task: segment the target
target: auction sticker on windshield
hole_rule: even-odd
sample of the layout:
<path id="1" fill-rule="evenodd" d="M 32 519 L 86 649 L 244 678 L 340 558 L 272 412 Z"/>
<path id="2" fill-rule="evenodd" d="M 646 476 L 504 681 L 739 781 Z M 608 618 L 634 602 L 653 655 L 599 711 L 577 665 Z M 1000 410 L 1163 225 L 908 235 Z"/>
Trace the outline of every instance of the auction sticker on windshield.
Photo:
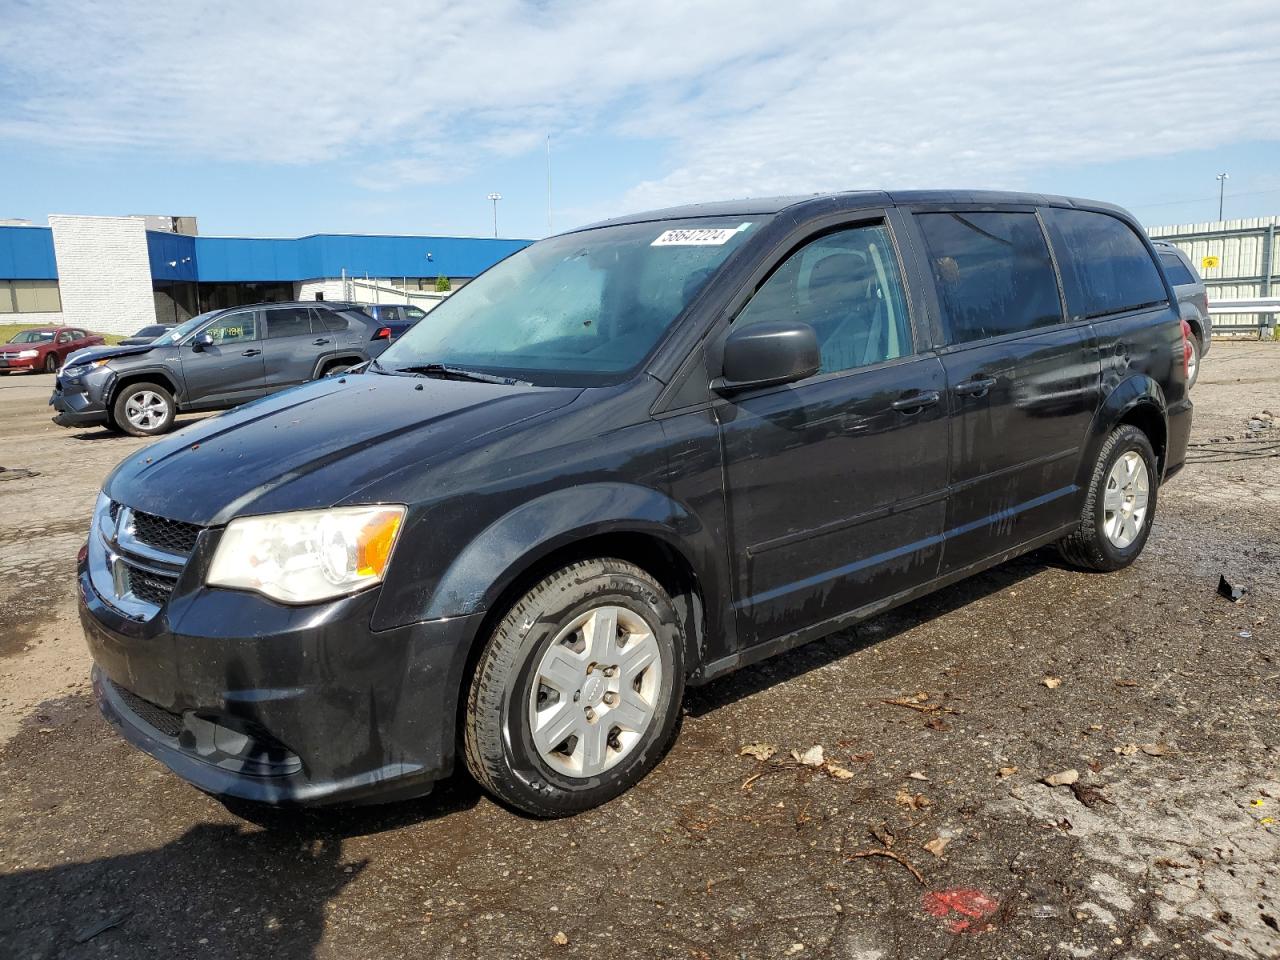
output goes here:
<path id="1" fill-rule="evenodd" d="M 652 241 L 651 246 L 680 246 L 723 245 L 738 233 L 750 227 L 750 223 L 745 223 L 735 228 L 696 228 L 674 229 L 665 231 Z"/>

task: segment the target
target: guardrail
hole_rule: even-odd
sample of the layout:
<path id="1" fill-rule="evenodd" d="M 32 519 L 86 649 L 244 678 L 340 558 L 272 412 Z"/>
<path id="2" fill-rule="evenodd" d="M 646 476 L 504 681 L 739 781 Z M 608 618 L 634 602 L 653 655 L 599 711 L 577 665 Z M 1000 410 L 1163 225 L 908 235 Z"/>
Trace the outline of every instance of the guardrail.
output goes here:
<path id="1" fill-rule="evenodd" d="M 1268 330 L 1274 328 L 1276 321 L 1276 316 L 1280 314 L 1280 297 L 1258 297 L 1210 300 L 1208 307 L 1211 317 L 1228 316 L 1257 315 L 1256 321 L 1250 322 L 1221 323 L 1215 319 L 1213 325 L 1214 334 L 1228 334 L 1253 333 L 1261 340 L 1266 338 Z"/>

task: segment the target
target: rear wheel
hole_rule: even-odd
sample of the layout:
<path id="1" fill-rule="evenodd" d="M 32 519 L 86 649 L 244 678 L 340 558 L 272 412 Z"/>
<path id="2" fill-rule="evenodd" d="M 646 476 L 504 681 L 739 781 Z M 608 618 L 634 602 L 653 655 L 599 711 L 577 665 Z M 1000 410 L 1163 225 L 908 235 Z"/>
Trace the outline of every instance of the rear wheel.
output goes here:
<path id="1" fill-rule="evenodd" d="M 334 361 L 325 366 L 320 373 L 320 378 L 335 376 L 345 373 L 350 370 L 353 364 L 347 361 Z"/>
<path id="2" fill-rule="evenodd" d="M 1158 489 L 1158 469 L 1155 455 L 1148 436 L 1136 427 L 1125 425 L 1114 430 L 1104 443 L 1099 453 L 1078 528 L 1059 543 L 1060 554 L 1070 563 L 1087 569 L 1113 571 L 1128 565 L 1138 557 L 1147 541 L 1156 510 Z"/>
<path id="3" fill-rule="evenodd" d="M 135 436 L 152 436 L 162 434 L 172 429 L 175 417 L 175 406 L 172 394 L 164 387 L 154 382 L 140 382 L 128 385 L 120 390 L 113 404 L 111 418 L 120 430 Z"/>
<path id="4" fill-rule="evenodd" d="M 640 781 L 661 758 L 674 734 L 684 687 L 683 631 L 670 597 L 645 571 L 622 560 L 603 558 L 572 564 L 544 579 L 511 607 L 483 650 L 468 692 L 464 731 L 466 764 L 478 781 L 499 799 L 532 815 L 552 817 L 575 813 L 611 800 Z"/>

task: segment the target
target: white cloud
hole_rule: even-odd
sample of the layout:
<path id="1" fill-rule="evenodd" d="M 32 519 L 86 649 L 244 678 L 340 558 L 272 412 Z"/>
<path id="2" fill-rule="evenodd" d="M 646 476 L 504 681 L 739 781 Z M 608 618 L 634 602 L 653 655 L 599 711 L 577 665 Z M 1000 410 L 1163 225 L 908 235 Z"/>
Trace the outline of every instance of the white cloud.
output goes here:
<path id="1" fill-rule="evenodd" d="M 826 2 L 764 3 L 601 0 L 591 4 L 476 0 L 462 4 L 261 3 L 231 0 L 203 6 L 35 0 L 6 11 L 9 42 L 0 47 L 0 142 L 34 142 L 66 149 L 133 150 L 274 164 L 359 160 L 365 186 L 447 181 L 497 159 L 540 148 L 545 133 L 579 132 L 658 139 L 668 143 L 667 164 L 620 199 L 623 208 L 693 199 L 888 185 L 1012 185 L 1036 167 L 1156 155 L 1238 141 L 1280 139 L 1280 121 L 1263 91 L 1274 73 L 1280 26 L 1272 0 L 1226 0 L 1215 5 L 955 2 L 884 5 Z"/>

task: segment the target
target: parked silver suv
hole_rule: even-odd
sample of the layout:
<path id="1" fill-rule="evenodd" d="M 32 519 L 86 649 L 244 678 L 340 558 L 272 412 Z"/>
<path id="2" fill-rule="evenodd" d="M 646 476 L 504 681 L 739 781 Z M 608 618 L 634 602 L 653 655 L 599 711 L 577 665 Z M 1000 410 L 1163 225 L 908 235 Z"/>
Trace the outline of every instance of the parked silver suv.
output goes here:
<path id="1" fill-rule="evenodd" d="M 1177 295 L 1181 317 L 1190 325 L 1193 336 L 1188 341 L 1192 352 L 1188 359 L 1188 387 L 1193 386 L 1197 378 L 1200 360 L 1211 349 L 1212 323 L 1208 308 L 1207 288 L 1187 254 L 1168 240 L 1152 240 L 1153 245 L 1158 255 L 1162 267 Z"/>

